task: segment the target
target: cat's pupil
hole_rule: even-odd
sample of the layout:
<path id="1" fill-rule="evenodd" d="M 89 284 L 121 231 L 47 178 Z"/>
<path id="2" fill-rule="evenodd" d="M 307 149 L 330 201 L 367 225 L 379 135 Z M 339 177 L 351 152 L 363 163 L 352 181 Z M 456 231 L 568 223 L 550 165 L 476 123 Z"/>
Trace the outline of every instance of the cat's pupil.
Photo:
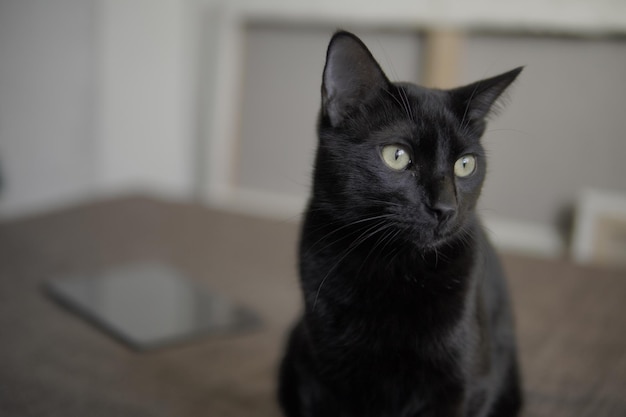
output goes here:
<path id="1" fill-rule="evenodd" d="M 397 149 L 395 153 L 395 159 L 398 160 L 404 153 L 404 151 L 400 149 Z"/>

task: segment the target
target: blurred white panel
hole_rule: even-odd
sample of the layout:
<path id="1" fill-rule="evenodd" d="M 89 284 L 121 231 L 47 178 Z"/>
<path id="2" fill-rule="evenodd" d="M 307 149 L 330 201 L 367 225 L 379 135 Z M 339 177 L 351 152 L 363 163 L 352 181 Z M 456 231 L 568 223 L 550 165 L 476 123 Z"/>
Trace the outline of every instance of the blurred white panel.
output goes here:
<path id="1" fill-rule="evenodd" d="M 297 196 L 304 200 L 309 192 L 310 177 L 316 145 L 316 124 L 320 103 L 321 81 L 328 41 L 335 29 L 327 26 L 295 27 L 268 25 L 249 25 L 246 30 L 245 43 L 244 78 L 239 149 L 239 162 L 236 172 L 237 187 L 244 190 L 262 190 L 275 195 L 269 199 L 276 200 L 280 195 Z M 387 31 L 367 29 L 358 29 L 359 36 L 366 42 L 391 79 L 416 82 L 419 78 L 420 36 L 411 31 Z"/>
<path id="2" fill-rule="evenodd" d="M 618 0 L 506 0 L 391 0 L 383 1 L 341 0 L 229 0 L 228 4 L 240 10 L 243 14 L 257 18 L 331 23 L 343 26 L 348 25 L 360 24 L 414 27 L 440 26 L 472 29 L 511 30 L 528 30 L 542 32 L 562 32 L 582 34 L 612 33 L 626 33 L 626 2 Z"/>
<path id="3" fill-rule="evenodd" d="M 94 23 L 93 2 L 82 0 L 21 0 L 17 1 L 0 1 L 0 169 L 4 185 L 0 193 L 0 217 L 15 216 L 63 204 L 89 196 L 94 179 L 92 122 L 94 92 L 93 83 L 93 27 Z"/>
<path id="4" fill-rule="evenodd" d="M 562 210 L 576 201 L 580 189 L 595 188 L 626 192 L 626 165 L 623 161 L 626 154 L 626 119 L 623 112 L 626 107 L 626 44 L 625 40 L 512 36 L 473 36 L 468 37 L 463 59 L 463 81 L 472 81 L 522 65 L 527 65 L 510 91 L 500 114 L 494 117 L 483 140 L 489 156 L 489 171 L 481 202 L 481 210 L 485 215 L 538 223 L 548 227 L 555 224 Z"/>
<path id="5" fill-rule="evenodd" d="M 191 196 L 193 178 L 194 104 L 193 81 L 195 57 L 192 11 L 190 1 L 164 0 L 157 2 L 150 0 L 107 0 L 99 2 L 97 48 L 99 52 L 97 81 L 98 95 L 96 128 L 97 146 L 97 170 L 98 188 L 108 193 L 141 189 L 177 196 Z"/>

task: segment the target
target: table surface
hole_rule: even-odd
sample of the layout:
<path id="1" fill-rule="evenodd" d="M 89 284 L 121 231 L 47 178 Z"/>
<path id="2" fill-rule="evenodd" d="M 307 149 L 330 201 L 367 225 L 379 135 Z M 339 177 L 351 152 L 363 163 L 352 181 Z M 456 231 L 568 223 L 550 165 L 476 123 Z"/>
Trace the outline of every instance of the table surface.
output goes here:
<path id="1" fill-rule="evenodd" d="M 212 210 L 193 204 L 182 204 L 141 197 L 131 197 L 99 202 L 26 219 L 0 223 L 0 415 L 23 416 L 236 416 L 281 416 L 275 401 L 275 373 L 287 329 L 300 310 L 300 295 L 297 281 L 295 250 L 298 230 L 297 221 L 276 222 Z M 514 299 L 526 398 L 525 416 L 626 416 L 626 273 L 576 266 L 564 260 L 539 260 L 506 253 L 503 257 Z M 171 264 L 195 281 L 258 311 L 265 322 L 262 328 L 245 334 L 207 337 L 193 342 L 146 353 L 134 352 L 51 301 L 42 291 L 43 281 L 68 274 L 92 274 L 114 266 L 153 258 Z"/>

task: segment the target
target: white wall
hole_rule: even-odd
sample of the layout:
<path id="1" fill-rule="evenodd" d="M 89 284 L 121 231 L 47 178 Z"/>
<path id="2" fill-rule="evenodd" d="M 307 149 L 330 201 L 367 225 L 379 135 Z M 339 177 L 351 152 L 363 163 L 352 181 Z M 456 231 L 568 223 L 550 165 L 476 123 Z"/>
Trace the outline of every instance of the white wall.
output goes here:
<path id="1" fill-rule="evenodd" d="M 95 47 L 98 52 L 97 94 L 96 143 L 95 157 L 97 189 L 106 193 L 143 189 L 179 197 L 188 197 L 192 194 L 194 168 L 195 102 L 194 87 L 196 47 L 193 3 L 188 1 L 170 0 L 108 0 L 98 2 L 98 28 Z"/>
<path id="2" fill-rule="evenodd" d="M 94 2 L 83 0 L 21 0 L 17 1 L 0 1 L 0 168 L 3 176 L 4 188 L 0 193 L 0 211 L 2 215 L 19 213 L 23 210 L 62 204 L 66 201 L 90 196 L 94 177 L 93 152 L 95 143 L 93 138 L 94 72 L 93 36 L 94 18 Z"/>
<path id="3" fill-rule="evenodd" d="M 0 0 L 0 168 L 3 173 L 4 190 L 0 194 L 0 218 L 21 216 L 93 198 L 135 191 L 151 192 L 177 198 L 191 198 L 194 182 L 194 149 L 196 137 L 195 78 L 197 4 L 195 0 Z"/>

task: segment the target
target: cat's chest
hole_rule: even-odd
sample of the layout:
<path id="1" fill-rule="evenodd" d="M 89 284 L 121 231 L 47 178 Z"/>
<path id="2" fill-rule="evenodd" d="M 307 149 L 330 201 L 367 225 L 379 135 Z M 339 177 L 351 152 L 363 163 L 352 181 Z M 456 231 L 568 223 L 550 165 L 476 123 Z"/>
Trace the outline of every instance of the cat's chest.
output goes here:
<path id="1" fill-rule="evenodd" d="M 369 337 L 390 337 L 394 335 L 408 337 L 427 334 L 435 329 L 444 330 L 462 318 L 465 307 L 475 294 L 471 289 L 472 275 L 452 270 L 427 270 L 403 266 L 392 271 L 384 270 L 366 275 L 350 275 L 350 270 L 342 271 L 333 277 L 317 294 L 319 303 L 323 303 L 330 316 L 340 322 L 342 327 L 355 327 Z"/>
<path id="2" fill-rule="evenodd" d="M 406 369 L 406 364 L 413 364 L 412 369 L 420 368 L 423 361 L 430 363 L 448 358 L 454 349 L 450 342 L 451 335 L 459 335 L 467 325 L 473 292 L 460 285 L 450 287 L 425 281 L 436 279 L 444 280 L 453 278 L 443 276 L 431 277 L 418 276 L 383 278 L 389 280 L 394 279 L 383 284 L 374 282 L 349 283 L 345 285 L 330 285 L 327 292 L 320 294 L 317 307 L 307 318 L 314 343 L 319 345 L 321 350 L 334 357 L 360 357 L 371 367 L 382 362 L 388 370 L 390 360 L 397 359 L 398 370 Z"/>
<path id="3" fill-rule="evenodd" d="M 376 299 L 354 297 L 351 303 L 339 304 L 325 304 L 328 300 L 320 301 L 320 315 L 314 314 L 308 316 L 311 332 L 322 349 L 339 356 L 347 355 L 367 358 L 373 365 L 379 361 L 397 357 L 401 365 L 424 358 L 430 361 L 442 352 L 441 347 L 446 345 L 449 335 L 458 329 L 462 321 L 458 316 L 464 314 L 456 307 L 445 307 L 446 301 L 435 302 L 415 295 L 411 296 L 405 294 L 401 301 L 398 296 L 386 296 L 383 291 Z"/>
<path id="4" fill-rule="evenodd" d="M 354 388 L 351 384 L 345 385 L 345 381 L 359 381 L 358 392 L 362 395 L 372 390 L 371 395 L 387 398 L 397 398 L 398 404 L 403 403 L 423 387 L 427 387 L 442 374 L 450 376 L 458 374 L 459 364 L 463 361 L 462 354 L 448 339 L 449 335 L 443 333 L 426 331 L 424 327 L 418 322 L 419 318 L 395 313 L 382 313 L 378 310 L 373 310 L 368 314 L 361 314 L 357 317 L 348 315 L 326 323 L 324 331 L 315 337 L 312 344 L 315 355 L 317 366 L 324 378 L 329 378 L 348 391 Z M 397 391 L 410 386 L 412 392 L 401 393 Z M 391 392 L 385 392 L 385 388 L 391 388 Z"/>

